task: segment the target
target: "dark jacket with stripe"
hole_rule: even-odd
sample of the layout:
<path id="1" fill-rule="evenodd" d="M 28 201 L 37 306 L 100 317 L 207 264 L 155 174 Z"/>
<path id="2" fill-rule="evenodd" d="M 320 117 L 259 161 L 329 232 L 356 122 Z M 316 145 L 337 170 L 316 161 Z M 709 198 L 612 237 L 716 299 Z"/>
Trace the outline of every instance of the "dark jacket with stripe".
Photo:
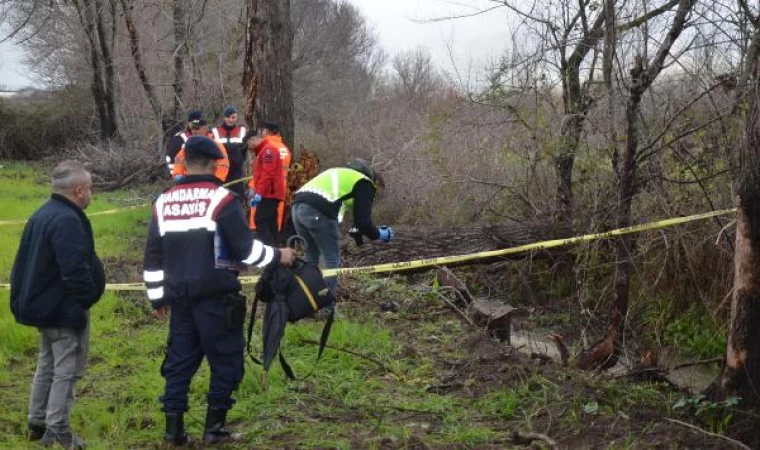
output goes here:
<path id="1" fill-rule="evenodd" d="M 22 324 L 43 328 L 49 327 L 83 329 L 86 324 L 85 312 L 101 298 L 105 287 L 105 277 L 102 264 L 95 251 L 92 230 L 89 220 L 81 209 L 63 196 L 53 194 L 49 200 L 33 214 L 25 226 L 11 275 L 11 309 L 17 321 Z"/>
<path id="2" fill-rule="evenodd" d="M 229 293 L 240 291 L 241 285 L 238 279 L 239 271 L 250 265 L 260 267 L 279 263 L 279 251 L 256 240 L 248 227 L 239 202 L 234 200 L 236 196 L 221 185 L 220 181 L 211 175 L 188 175 L 177 184 L 160 195 L 153 206 L 153 215 L 149 230 L 144 257 L 144 279 L 146 283 L 148 296 L 154 308 L 177 301 L 188 302 L 211 297 L 222 297 Z"/>

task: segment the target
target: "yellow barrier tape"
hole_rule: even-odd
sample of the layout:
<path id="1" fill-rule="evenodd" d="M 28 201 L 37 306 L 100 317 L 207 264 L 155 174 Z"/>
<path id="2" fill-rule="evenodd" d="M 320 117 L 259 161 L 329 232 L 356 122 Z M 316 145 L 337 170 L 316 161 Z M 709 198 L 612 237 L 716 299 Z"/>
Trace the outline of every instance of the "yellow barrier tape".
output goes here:
<path id="1" fill-rule="evenodd" d="M 735 208 L 723 210 L 683 217 L 663 220 L 600 233 L 588 234 L 569 238 L 544 241 L 509 248 L 463 255 L 447 256 L 410 261 L 351 268 L 329 269 L 323 271 L 324 276 L 367 273 L 379 273 L 400 271 L 463 262 L 539 250 L 543 250 L 567 245 L 635 233 L 678 225 L 694 221 L 707 219 L 736 212 Z M 258 280 L 259 276 L 240 277 L 241 283 L 248 284 L 254 283 Z"/>
<path id="2" fill-rule="evenodd" d="M 151 203 L 146 203 L 144 204 L 136 205 L 120 208 L 97 212 L 89 214 L 88 213 L 88 217 L 94 217 L 104 215 L 109 215 L 116 214 L 127 211 L 149 207 L 151 206 Z M 26 224 L 27 220 L 7 220 L 3 221 L 0 221 L 0 227 L 4 226 L 17 225 L 21 225 Z M 250 180 L 252 177 L 248 177 L 240 178 L 227 183 L 222 186 L 228 187 L 234 184 Z"/>
<path id="3" fill-rule="evenodd" d="M 143 204 L 114 209 L 96 212 L 88 214 L 88 217 L 94 217 L 104 215 L 110 215 L 132 210 L 139 209 L 152 206 L 149 202 L 148 204 Z M 21 225 L 26 224 L 27 220 L 10 220 L 6 221 L 0 221 L 0 227 L 4 226 L 17 225 Z"/>
<path id="4" fill-rule="evenodd" d="M 325 276 L 366 273 L 380 273 L 401 271 L 462 262 L 546 249 L 618 236 L 674 226 L 686 223 L 720 216 L 735 213 L 735 208 L 677 218 L 667 219 L 599 233 L 589 234 L 568 238 L 543 241 L 505 249 L 481 252 L 470 254 L 431 258 L 411 261 L 382 264 L 378 265 L 352 268 L 330 269 L 322 271 Z M 106 290 L 117 291 L 140 291 L 145 290 L 144 283 L 106 284 Z M 241 284 L 253 284 L 258 281 L 259 276 L 240 277 Z M 0 284 L 0 290 L 10 290 L 10 284 Z"/>
<path id="5" fill-rule="evenodd" d="M 324 276 L 332 276 L 349 274 L 394 272 L 469 261 L 520 253 L 541 250 L 601 239 L 674 226 L 686 223 L 720 216 L 735 213 L 736 208 L 728 209 L 647 223 L 610 231 L 583 235 L 570 238 L 543 241 L 504 249 L 467 254 L 432 258 L 402 262 L 388 263 L 370 266 L 350 268 L 330 269 L 322 271 Z M 143 283 L 106 284 L 106 290 L 117 291 L 141 291 L 146 289 Z M 253 284 L 258 281 L 259 276 L 240 277 L 241 284 Z M 0 290 L 10 290 L 10 284 L 0 284 Z"/>

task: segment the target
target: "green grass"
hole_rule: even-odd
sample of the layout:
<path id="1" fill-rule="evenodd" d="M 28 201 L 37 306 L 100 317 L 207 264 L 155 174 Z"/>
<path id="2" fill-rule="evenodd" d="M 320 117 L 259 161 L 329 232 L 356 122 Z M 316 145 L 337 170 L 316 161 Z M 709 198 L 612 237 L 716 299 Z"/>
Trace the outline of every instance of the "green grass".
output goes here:
<path id="1" fill-rule="evenodd" d="M 412 448 L 421 443 L 431 448 L 505 448 L 513 431 L 550 430 L 553 436 L 581 436 L 592 424 L 605 431 L 614 419 L 618 436 L 643 436 L 642 427 L 618 417 L 632 417 L 634 410 L 668 408 L 674 402 L 656 386 L 638 387 L 565 373 L 560 367 L 543 367 L 516 357 L 499 362 L 504 367 L 480 369 L 481 364 L 493 363 L 471 354 L 479 348 L 462 345 L 471 330 L 427 288 L 410 288 L 402 277 L 380 278 L 361 276 L 344 280 L 344 287 L 361 299 L 344 307 L 330 337 L 330 345 L 365 355 L 361 357 L 334 349 L 327 349 L 314 375 L 307 379 L 289 383 L 275 361 L 265 390 L 260 386 L 261 368 L 248 364 L 229 419 L 231 426 L 246 435 L 246 443 L 233 448 Z M 78 386 L 77 402 L 73 410 L 73 428 L 86 438 L 91 449 L 155 448 L 164 430 L 159 400 L 165 383 L 159 372 L 165 349 L 167 325 L 152 319 L 143 292 L 108 292 L 92 310 L 92 337 L 88 372 Z M 24 440 L 28 394 L 36 363 L 38 331 L 16 324 L 8 308 L 9 291 L 0 291 L 0 448 L 37 448 Z M 120 214 L 92 218 L 97 250 L 105 260 L 108 281 L 138 281 L 148 213 L 147 208 Z M 25 219 L 49 196 L 48 182 L 29 165 L 0 162 L 0 220 Z M 318 341 L 323 322 L 307 320 L 288 327 L 283 349 L 298 376 L 307 374 L 313 366 L 318 346 L 303 341 Z M 205 363 L 192 382 L 190 394 L 191 410 L 186 420 L 191 435 L 200 437 L 210 370 Z M 88 213 L 150 201 L 144 191 L 97 194 Z M 7 281 L 22 226 L 0 227 L 0 277 Z M 457 370 L 460 387 L 447 393 L 430 389 L 442 385 Z M 380 313 L 378 303 L 397 299 L 402 309 L 396 314 Z M 454 371 L 449 361 L 458 362 Z"/>
<path id="2" fill-rule="evenodd" d="M 49 178 L 38 172 L 28 163 L 0 161 L 0 198 L 3 206 L 0 210 L 0 221 L 10 221 L 27 220 L 36 209 L 48 200 L 50 195 Z M 142 241 L 150 216 L 150 209 L 146 207 L 117 214 L 96 216 L 90 219 L 96 236 L 96 249 L 101 257 L 106 260 L 106 265 L 126 260 L 139 260 L 142 249 L 138 244 Z M 130 191 L 100 193 L 96 190 L 91 204 L 86 211 L 89 214 L 123 207 L 150 203 L 151 199 L 149 194 Z M 13 225 L 0 225 L 0 282 L 8 282 L 13 262 L 23 228 L 23 224 Z"/>

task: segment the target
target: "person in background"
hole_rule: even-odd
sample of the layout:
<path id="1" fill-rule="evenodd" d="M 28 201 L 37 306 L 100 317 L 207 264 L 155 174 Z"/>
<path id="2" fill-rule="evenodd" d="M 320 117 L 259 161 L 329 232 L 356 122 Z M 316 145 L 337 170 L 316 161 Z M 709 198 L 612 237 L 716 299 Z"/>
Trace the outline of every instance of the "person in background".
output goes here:
<path id="1" fill-rule="evenodd" d="M 154 204 L 145 251 L 143 276 L 147 287 L 147 295 L 156 317 L 165 320 L 170 317 L 167 355 L 160 372 L 166 381 L 165 391 L 161 399 L 166 420 L 164 440 L 168 445 L 185 445 L 188 441 L 183 418 L 188 409 L 188 394 L 192 378 L 205 356 L 212 370 L 207 397 L 208 406 L 203 433 L 203 443 L 210 444 L 241 440 L 242 436 L 225 429 L 227 413 L 236 401 L 232 397 L 244 375 L 244 349 L 243 326 L 246 310 L 246 300 L 240 293 L 239 271 L 248 266 L 292 265 L 296 255 L 291 248 L 275 249 L 256 240 L 247 225 L 240 204 L 215 175 L 215 163 L 224 157 L 218 145 L 206 136 L 192 136 L 185 146 L 187 175 L 174 186 L 160 195 Z"/>
<path id="2" fill-rule="evenodd" d="M 386 226 L 376 227 L 371 218 L 373 203 L 378 189 L 384 187 L 384 180 L 366 160 L 356 158 L 349 161 L 345 167 L 331 168 L 319 174 L 296 192 L 292 209 L 293 220 L 297 233 L 305 239 L 307 245 L 305 257 L 306 261 L 319 263 L 321 257 L 325 269 L 340 268 L 340 242 L 339 225 L 346 211 L 352 211 L 355 226 L 361 234 L 372 240 L 390 241 L 394 234 L 392 229 Z M 337 277 L 325 277 L 328 284 L 335 294 L 337 290 Z"/>
<path id="3" fill-rule="evenodd" d="M 104 291 L 105 279 L 103 267 L 95 249 L 91 225 L 84 211 L 90 203 L 92 180 L 90 173 L 79 162 L 65 161 L 56 166 L 52 173 L 52 197 L 34 213 L 25 226 L 11 274 L 11 309 L 18 323 L 38 328 L 40 336 L 40 348 L 37 366 L 31 391 L 28 418 L 28 435 L 30 440 L 38 440 L 43 445 L 59 444 L 69 449 L 84 449 L 86 443 L 73 433 L 70 426 L 70 418 L 76 382 L 84 375 L 89 347 L 90 331 L 90 308 L 98 302 Z"/>
<path id="4" fill-rule="evenodd" d="M 282 140 L 278 125 L 273 122 L 263 122 L 258 129 L 256 134 L 264 139 L 265 145 L 269 148 L 275 149 L 279 152 L 282 163 L 282 172 L 285 183 L 285 198 L 288 198 L 288 176 L 290 167 L 292 160 L 292 153 Z M 286 201 L 278 203 L 277 210 L 277 231 L 275 239 L 283 229 L 286 212 Z M 256 215 L 256 208 L 252 207 L 250 213 L 250 225 L 253 230 L 257 229 L 255 217 Z M 256 182 L 254 177 L 249 183 L 249 187 Z"/>
<path id="5" fill-rule="evenodd" d="M 203 119 L 203 115 L 201 111 L 193 110 L 188 113 L 185 129 L 176 133 L 169 141 L 166 148 L 166 161 L 169 172 L 172 173 L 175 160 L 177 154 L 181 149 L 189 137 L 192 136 L 192 123 Z"/>
<path id="6" fill-rule="evenodd" d="M 286 195 L 286 179 L 282 176 L 283 170 L 279 149 L 263 136 L 257 134 L 249 137 L 247 144 L 251 152 L 255 155 L 252 171 L 252 177 L 248 185 L 247 197 L 249 201 L 253 223 L 252 229 L 255 229 L 260 240 L 268 245 L 275 245 L 279 234 L 278 213 Z"/>
<path id="7" fill-rule="evenodd" d="M 238 116 L 238 112 L 235 106 L 227 106 L 223 111 L 223 120 L 220 125 L 212 129 L 212 134 L 215 141 L 224 145 L 229 161 L 229 174 L 226 182 L 232 182 L 244 178 L 244 166 L 246 161 L 247 151 L 242 139 L 247 135 L 246 127 L 237 124 Z M 242 181 L 228 186 L 228 189 L 235 193 L 242 199 L 244 195 L 246 183 Z"/>
<path id="8" fill-rule="evenodd" d="M 230 164 L 226 150 L 222 144 L 217 142 L 219 149 L 223 156 L 220 160 L 216 161 L 214 174 L 220 181 L 224 182 L 228 181 Z M 187 170 L 185 162 L 185 147 L 183 144 L 183 148 L 177 153 L 172 171 L 172 176 L 175 182 L 180 181 L 183 177 L 187 175 Z M 192 136 L 200 136 L 211 137 L 207 122 L 203 119 L 198 119 L 191 122 L 191 130 Z"/>

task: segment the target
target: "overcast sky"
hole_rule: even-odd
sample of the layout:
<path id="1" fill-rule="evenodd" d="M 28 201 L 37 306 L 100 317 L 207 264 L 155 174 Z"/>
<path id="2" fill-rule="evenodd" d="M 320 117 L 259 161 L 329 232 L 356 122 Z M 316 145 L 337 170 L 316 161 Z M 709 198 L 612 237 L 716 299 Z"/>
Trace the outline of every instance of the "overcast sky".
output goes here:
<path id="1" fill-rule="evenodd" d="M 507 27 L 506 11 L 502 8 L 474 17 L 430 23 L 431 19 L 471 13 L 494 6 L 492 1 L 484 0 L 348 0 L 359 8 L 380 39 L 381 46 L 391 57 L 397 53 L 422 47 L 428 49 L 437 65 L 451 74 L 455 66 L 463 78 L 474 78 L 480 70 L 502 52 L 509 35 Z M 13 87 L 34 84 L 34 80 L 28 77 L 17 48 L 10 44 L 0 44 L 0 84 Z"/>

